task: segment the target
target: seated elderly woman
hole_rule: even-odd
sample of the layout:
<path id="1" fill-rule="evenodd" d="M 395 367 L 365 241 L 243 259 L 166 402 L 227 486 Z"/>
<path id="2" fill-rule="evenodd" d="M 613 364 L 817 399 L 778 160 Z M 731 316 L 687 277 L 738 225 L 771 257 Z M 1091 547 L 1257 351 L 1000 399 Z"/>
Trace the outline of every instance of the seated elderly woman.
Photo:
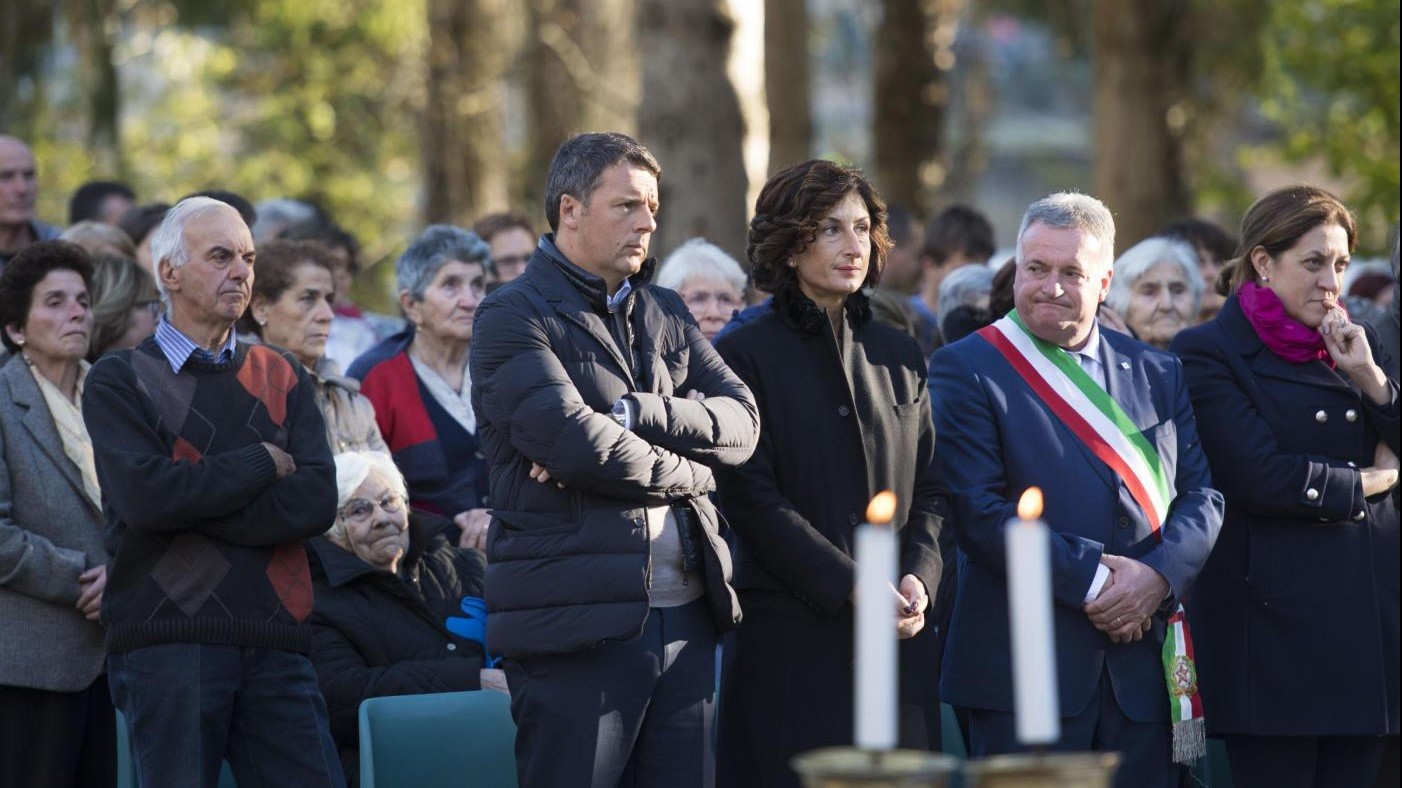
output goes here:
<path id="1" fill-rule="evenodd" d="M 471 622 L 463 617 L 464 598 L 480 598 L 485 564 L 481 553 L 452 546 L 441 534 L 449 523 L 440 517 L 409 511 L 404 480 L 387 453 L 365 451 L 342 453 L 335 457 L 339 505 L 336 520 L 324 536 L 307 541 L 314 592 L 312 661 L 328 709 L 331 727 L 350 785 L 358 785 L 358 709 L 361 701 L 372 697 L 481 689 L 507 690 L 503 671 L 485 668 L 482 642 L 459 634 L 471 629 Z"/>
<path id="2" fill-rule="evenodd" d="M 316 384 L 314 389 L 326 423 L 328 438 L 333 453 L 364 450 L 388 451 L 375 418 L 375 410 L 369 399 L 359 393 L 359 382 L 342 376 L 337 364 L 326 356 L 334 316 L 334 259 L 322 245 L 310 242 L 274 240 L 259 246 L 255 279 L 249 307 L 239 324 L 240 331 L 257 336 L 260 341 L 288 350 L 303 364 Z"/>
<path id="3" fill-rule="evenodd" d="M 653 283 L 677 292 L 682 298 L 706 339 L 711 342 L 731 318 L 734 312 L 744 306 L 745 272 L 737 262 L 719 247 L 700 238 L 694 238 L 681 245 L 664 262 Z"/>
<path id="4" fill-rule="evenodd" d="M 1165 350 L 1181 330 L 1196 324 L 1203 297 L 1204 285 L 1199 272 L 1199 260 L 1192 246 L 1181 240 L 1158 236 L 1141 241 L 1120 255 L 1114 266 L 1114 276 L 1104 304 L 1121 316 L 1134 337 Z"/>
<path id="5" fill-rule="evenodd" d="M 101 255 L 93 258 L 92 308 L 94 323 L 87 359 L 91 363 L 108 351 L 132 348 L 154 333 L 163 310 L 155 281 L 150 272 L 133 258 L 108 255 Z"/>

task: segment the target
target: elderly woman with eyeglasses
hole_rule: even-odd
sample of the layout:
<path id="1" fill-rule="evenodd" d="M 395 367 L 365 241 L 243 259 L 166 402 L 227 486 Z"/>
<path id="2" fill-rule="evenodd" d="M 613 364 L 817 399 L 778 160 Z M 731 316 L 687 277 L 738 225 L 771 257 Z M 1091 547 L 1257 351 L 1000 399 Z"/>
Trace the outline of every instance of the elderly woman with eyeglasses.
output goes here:
<path id="1" fill-rule="evenodd" d="M 384 341 L 353 362 L 348 375 L 361 381 L 361 392 L 372 402 L 381 433 L 408 484 L 409 500 L 413 507 L 453 519 L 452 533 L 461 546 L 482 549 L 490 517 L 485 507 L 488 487 L 487 467 L 481 451 L 472 403 L 468 362 L 476 308 L 484 296 L 490 249 L 476 234 L 457 227 L 436 224 L 427 228 L 404 252 L 394 265 L 400 304 L 411 326 Z"/>
<path id="2" fill-rule="evenodd" d="M 502 671 L 484 668 L 485 650 L 464 610 L 480 600 L 485 563 L 480 552 L 456 547 L 442 535 L 450 524 L 442 518 L 409 510 L 404 479 L 387 454 L 361 450 L 336 455 L 338 506 L 336 521 L 324 536 L 307 541 L 315 600 L 310 622 L 313 629 L 312 661 L 328 708 L 332 730 L 350 785 L 358 785 L 358 709 L 361 701 L 373 697 L 482 689 L 507 690 Z M 486 618 L 481 618 L 474 629 L 481 633 Z"/>
<path id="3" fill-rule="evenodd" d="M 684 243 L 669 255 L 659 270 L 654 284 L 676 291 L 682 298 L 706 339 L 712 343 L 738 309 L 743 308 L 746 276 L 739 263 L 719 247 L 700 238 L 694 238 Z"/>

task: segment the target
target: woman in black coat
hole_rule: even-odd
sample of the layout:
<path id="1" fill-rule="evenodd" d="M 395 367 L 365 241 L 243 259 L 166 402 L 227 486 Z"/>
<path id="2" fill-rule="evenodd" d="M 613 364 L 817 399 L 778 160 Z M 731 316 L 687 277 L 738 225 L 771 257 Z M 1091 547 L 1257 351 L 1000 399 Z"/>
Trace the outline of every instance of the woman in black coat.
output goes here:
<path id="1" fill-rule="evenodd" d="M 1181 356 L 1212 478 L 1226 499 L 1226 515 L 1221 534 L 1188 602 L 1208 733 L 1224 738 L 1237 788 L 1371 785 L 1386 739 L 1399 733 L 1399 644 L 1398 385 L 1384 374 L 1375 339 L 1336 306 L 1356 235 L 1353 217 L 1335 197 L 1315 188 L 1295 187 L 1276 191 L 1254 204 L 1243 219 L 1241 253 L 1228 270 L 1231 295 L 1214 321 L 1179 334 L 1172 348 Z"/>
<path id="2" fill-rule="evenodd" d="M 853 732 L 853 533 L 873 495 L 888 488 L 896 493 L 901 579 L 891 595 L 893 624 L 903 639 L 920 633 L 942 568 L 936 543 L 945 502 L 933 472 L 934 437 L 922 354 L 912 337 L 875 322 L 861 289 L 876 282 L 889 246 L 884 203 L 858 171 L 823 161 L 808 161 L 776 174 L 762 190 L 748 238 L 755 285 L 774 294 L 772 310 L 720 338 L 716 349 L 754 394 L 762 414 L 760 444 L 749 462 L 718 477 L 721 508 L 738 536 L 735 580 L 745 615 L 738 631 L 733 667 L 723 679 L 717 785 L 781 788 L 798 785 L 788 763 L 795 754 L 821 746 L 851 744 Z M 938 700 L 903 710 L 902 730 L 928 724 L 925 715 L 938 715 Z M 908 665 L 903 675 L 935 674 L 936 664 Z"/>
<path id="3" fill-rule="evenodd" d="M 483 643 L 460 634 L 473 628 L 463 610 L 463 597 L 481 597 L 484 562 L 480 552 L 455 547 L 442 535 L 450 523 L 441 517 L 409 512 L 403 480 L 388 455 L 375 452 L 350 452 L 336 456 L 340 504 L 336 523 L 326 535 L 307 542 L 314 592 L 312 662 L 328 707 L 331 726 L 350 785 L 358 785 L 358 709 L 362 700 L 373 697 L 507 687 L 501 671 L 485 669 Z"/>

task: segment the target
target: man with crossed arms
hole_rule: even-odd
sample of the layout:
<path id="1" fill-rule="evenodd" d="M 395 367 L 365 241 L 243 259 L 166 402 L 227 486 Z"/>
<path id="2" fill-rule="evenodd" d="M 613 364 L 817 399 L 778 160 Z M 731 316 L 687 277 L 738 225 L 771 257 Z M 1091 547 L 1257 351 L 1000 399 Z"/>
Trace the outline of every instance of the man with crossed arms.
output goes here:
<path id="1" fill-rule="evenodd" d="M 1177 787 L 1180 768 L 1174 761 L 1170 698 L 1162 656 L 1168 621 L 1204 564 L 1220 529 L 1224 499 L 1210 485 L 1208 466 L 1200 446 L 1181 366 L 1176 357 L 1099 326 L 1095 316 L 1113 277 L 1114 225 L 1106 206 L 1086 195 L 1059 193 L 1030 205 L 1018 233 L 1013 315 L 934 354 L 929 382 L 939 444 L 937 460 L 953 496 L 953 522 L 962 564 L 943 670 L 944 699 L 967 713 L 972 758 L 1017 751 L 1003 527 L 1014 517 L 1018 497 L 1032 485 L 1043 489 L 1051 547 L 1057 675 L 1062 735 L 1053 750 L 1118 750 L 1122 757 L 1116 786 Z M 1174 701 L 1189 704 L 1193 695 L 1189 672 Z"/>

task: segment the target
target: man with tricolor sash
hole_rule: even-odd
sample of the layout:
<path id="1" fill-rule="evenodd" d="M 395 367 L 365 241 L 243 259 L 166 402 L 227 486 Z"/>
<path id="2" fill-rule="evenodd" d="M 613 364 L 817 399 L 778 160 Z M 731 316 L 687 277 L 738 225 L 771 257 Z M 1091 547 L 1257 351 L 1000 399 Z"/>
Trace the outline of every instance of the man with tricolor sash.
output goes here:
<path id="1" fill-rule="evenodd" d="M 1180 605 L 1213 547 L 1223 517 L 1223 498 L 1211 485 L 1178 359 L 1115 331 L 1101 330 L 1095 317 L 1113 276 L 1114 228 L 1108 209 L 1093 197 L 1062 193 L 1039 200 L 1025 212 L 1018 237 L 1013 312 L 978 333 L 938 351 L 931 360 L 930 388 L 939 444 L 937 459 L 954 498 L 952 522 L 959 547 L 959 584 L 943 668 L 942 695 L 967 713 L 972 757 L 1017 751 L 1003 529 L 1014 516 L 1018 496 L 1030 486 L 1041 487 L 1045 497 L 1044 519 L 1050 529 L 1057 675 L 1062 735 L 1054 750 L 1117 750 L 1122 756 L 1116 786 L 1175 788 L 1183 767 L 1203 750 L 1202 705 L 1197 695 L 1190 634 Z"/>

